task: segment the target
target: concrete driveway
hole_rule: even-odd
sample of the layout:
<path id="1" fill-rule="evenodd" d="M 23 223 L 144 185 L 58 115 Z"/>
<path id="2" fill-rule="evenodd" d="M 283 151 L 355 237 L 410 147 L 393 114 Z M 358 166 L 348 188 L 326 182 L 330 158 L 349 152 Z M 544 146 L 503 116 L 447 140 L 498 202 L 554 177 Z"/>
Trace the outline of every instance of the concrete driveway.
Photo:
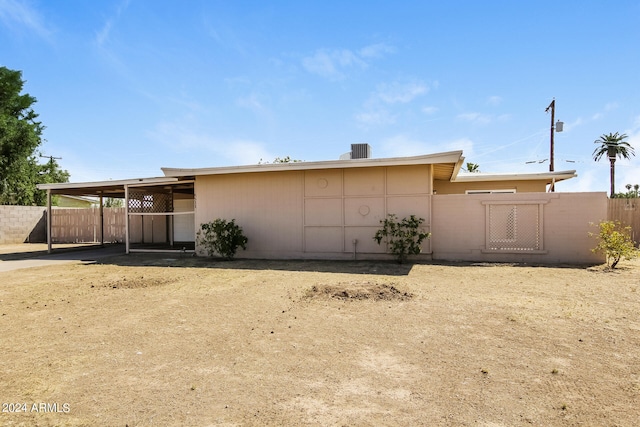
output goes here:
<path id="1" fill-rule="evenodd" d="M 54 247 L 54 253 L 50 254 L 35 252 L 37 253 L 21 253 L 19 254 L 7 253 L 0 255 L 0 272 L 3 272 L 27 268 L 70 263 L 83 263 L 87 264 L 96 262 L 99 259 L 117 255 L 121 255 L 125 253 L 125 245 L 109 245 L 102 247 L 92 246 L 88 248 L 84 249 L 65 250 L 61 249 L 57 253 Z"/>

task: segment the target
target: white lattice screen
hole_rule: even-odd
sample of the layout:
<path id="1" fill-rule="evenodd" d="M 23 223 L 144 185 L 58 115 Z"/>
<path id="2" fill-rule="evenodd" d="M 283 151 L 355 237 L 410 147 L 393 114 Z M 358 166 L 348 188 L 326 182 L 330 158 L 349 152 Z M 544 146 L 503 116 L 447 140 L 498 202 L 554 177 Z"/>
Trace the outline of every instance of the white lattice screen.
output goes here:
<path id="1" fill-rule="evenodd" d="M 142 191 L 134 189 L 129 190 L 129 213 L 154 213 L 173 212 L 173 198 L 172 194 L 168 193 Z"/>
<path id="2" fill-rule="evenodd" d="M 533 251 L 542 250 L 541 243 L 541 234 L 540 205 L 536 204 L 490 204 L 488 207 L 488 236 L 487 249 L 491 250 L 512 251 Z"/>

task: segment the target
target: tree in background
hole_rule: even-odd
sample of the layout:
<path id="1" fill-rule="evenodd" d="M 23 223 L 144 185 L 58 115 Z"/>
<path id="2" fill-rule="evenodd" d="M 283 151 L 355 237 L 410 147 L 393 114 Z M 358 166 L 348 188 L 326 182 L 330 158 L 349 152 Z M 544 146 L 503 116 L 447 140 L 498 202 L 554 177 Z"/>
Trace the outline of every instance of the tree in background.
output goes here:
<path id="1" fill-rule="evenodd" d="M 123 208 L 124 206 L 124 199 L 108 197 L 104 199 L 103 206 L 106 208 Z"/>
<path id="2" fill-rule="evenodd" d="M 295 163 L 304 162 L 301 160 L 295 159 L 291 159 L 290 156 L 287 156 L 283 158 L 277 157 L 275 158 L 272 163 L 276 164 L 281 163 Z M 269 164 L 269 162 L 268 161 L 264 161 L 261 158 L 258 164 Z"/>
<path id="3" fill-rule="evenodd" d="M 600 145 L 593 151 L 593 157 L 595 161 L 598 161 L 606 154 L 610 162 L 610 197 L 615 197 L 615 162 L 617 158 L 621 158 L 630 159 L 630 157 L 635 155 L 633 147 L 626 141 L 627 135 L 617 133 L 603 134 L 594 143 Z"/>
<path id="4" fill-rule="evenodd" d="M 42 132 L 44 128 L 41 122 L 37 121 L 38 116 L 31 107 L 37 99 L 28 94 L 22 94 L 24 83 L 21 72 L 0 67 L 0 204 L 41 205 L 46 204 L 46 193 L 36 189 L 36 185 L 42 183 L 67 182 L 69 178 L 69 172 L 60 169 L 56 161 L 51 156 L 46 164 L 39 164 L 36 157 L 41 154 L 35 150 L 42 144 Z"/>
<path id="5" fill-rule="evenodd" d="M 640 185 L 638 184 L 633 185 L 629 184 L 626 184 L 625 187 L 628 191 L 625 193 L 617 193 L 613 196 L 616 198 L 625 198 L 629 199 L 636 198 L 640 197 Z"/>
<path id="6" fill-rule="evenodd" d="M 478 173 L 480 172 L 479 168 L 479 164 L 471 163 L 473 162 L 467 162 L 466 165 L 466 171 L 470 173 Z"/>

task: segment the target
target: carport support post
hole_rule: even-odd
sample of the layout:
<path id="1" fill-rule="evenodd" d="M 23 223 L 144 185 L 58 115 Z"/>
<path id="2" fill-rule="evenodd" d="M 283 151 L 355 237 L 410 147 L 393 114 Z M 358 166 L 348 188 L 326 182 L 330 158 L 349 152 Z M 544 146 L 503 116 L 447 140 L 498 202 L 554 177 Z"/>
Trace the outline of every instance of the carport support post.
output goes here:
<path id="1" fill-rule="evenodd" d="M 100 197 L 100 244 L 103 248 L 104 246 L 104 210 L 103 199 L 103 195 L 101 192 Z"/>
<path id="2" fill-rule="evenodd" d="M 52 217 L 52 206 L 51 208 L 52 203 L 51 190 L 47 188 L 47 252 L 50 253 L 52 252 L 52 223 L 51 225 Z"/>
<path id="3" fill-rule="evenodd" d="M 130 245 L 129 230 L 130 226 L 129 221 L 129 189 L 127 184 L 124 185 L 125 197 L 125 240 L 126 254 L 130 254 Z"/>

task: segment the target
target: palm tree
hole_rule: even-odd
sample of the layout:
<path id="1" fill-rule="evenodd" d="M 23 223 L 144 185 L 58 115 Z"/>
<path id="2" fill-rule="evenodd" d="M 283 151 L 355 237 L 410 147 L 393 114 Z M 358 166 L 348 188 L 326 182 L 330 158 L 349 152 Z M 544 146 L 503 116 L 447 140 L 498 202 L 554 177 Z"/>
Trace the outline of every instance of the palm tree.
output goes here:
<path id="1" fill-rule="evenodd" d="M 617 133 L 604 134 L 598 139 L 593 142 L 600 145 L 594 150 L 593 155 L 594 160 L 598 161 L 606 154 L 610 161 L 611 197 L 614 197 L 615 183 L 615 162 L 617 157 L 628 159 L 635 155 L 633 147 L 626 141 L 627 135 Z"/>

